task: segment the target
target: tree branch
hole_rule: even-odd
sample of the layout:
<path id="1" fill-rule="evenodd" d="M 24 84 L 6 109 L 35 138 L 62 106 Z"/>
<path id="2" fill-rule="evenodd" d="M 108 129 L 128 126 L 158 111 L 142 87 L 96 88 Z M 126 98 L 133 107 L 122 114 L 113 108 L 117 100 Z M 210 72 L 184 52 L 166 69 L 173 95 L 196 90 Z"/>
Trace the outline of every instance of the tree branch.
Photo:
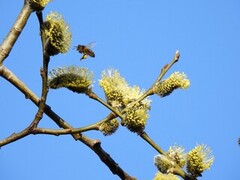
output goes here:
<path id="1" fill-rule="evenodd" d="M 95 143 L 91 148 L 99 157 L 103 163 L 107 165 L 110 169 L 113 174 L 117 174 L 122 180 L 136 180 L 136 178 L 130 176 L 124 171 L 123 170 L 110 156 L 108 153 L 103 150 L 101 146 L 101 142 L 99 141 Z"/>
<path id="2" fill-rule="evenodd" d="M 132 180 L 136 179 L 128 175 L 125 171 L 121 169 L 117 163 L 112 163 L 114 162 L 110 156 L 108 157 L 110 158 L 105 159 L 106 156 L 105 151 L 101 150 L 99 147 L 95 148 L 94 147 L 96 140 L 92 140 L 83 135 L 79 133 L 75 133 L 77 134 L 71 134 L 75 140 L 79 140 L 90 148 L 97 154 L 99 158 L 103 161 L 104 158 L 106 162 L 105 164 L 113 173 L 118 175 L 121 179 L 128 180 Z M 37 106 L 39 106 L 40 101 L 38 97 L 15 75 L 10 70 L 3 66 L 0 66 L 0 76 L 1 76 L 12 84 L 18 89 L 27 97 Z M 59 116 L 53 111 L 52 111 L 50 106 L 46 105 L 45 104 L 44 112 L 47 116 L 53 120 L 60 128 L 63 128 L 68 130 L 72 130 L 74 128 L 70 125 Z M 6 139 L 2 141 L 0 141 L 0 147 L 10 143 L 6 143 Z M 22 138 L 20 137 L 26 137 L 24 136 L 20 136 L 20 134 L 18 139 Z M 11 140 L 17 136 L 9 138 Z M 34 133 L 34 130 L 30 131 Z M 113 169 L 117 169 L 114 172 Z M 29 133 L 28 131 L 27 136 Z"/>
<path id="3" fill-rule="evenodd" d="M 29 17 L 32 12 L 32 10 L 29 4 L 30 3 L 24 3 L 24 5 L 14 24 L 6 37 L 2 43 L 0 47 L 0 66 L 9 54 L 16 41 L 21 33 L 26 24 Z"/>

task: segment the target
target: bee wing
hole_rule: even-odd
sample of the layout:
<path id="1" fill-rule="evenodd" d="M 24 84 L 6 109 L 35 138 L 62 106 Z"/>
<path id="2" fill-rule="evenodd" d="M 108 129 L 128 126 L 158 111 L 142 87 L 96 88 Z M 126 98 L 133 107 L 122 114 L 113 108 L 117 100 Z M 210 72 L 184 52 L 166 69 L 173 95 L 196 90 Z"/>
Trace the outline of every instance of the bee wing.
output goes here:
<path id="1" fill-rule="evenodd" d="M 91 49 L 96 46 L 96 41 L 92 42 L 91 42 L 86 45 L 87 48 Z"/>

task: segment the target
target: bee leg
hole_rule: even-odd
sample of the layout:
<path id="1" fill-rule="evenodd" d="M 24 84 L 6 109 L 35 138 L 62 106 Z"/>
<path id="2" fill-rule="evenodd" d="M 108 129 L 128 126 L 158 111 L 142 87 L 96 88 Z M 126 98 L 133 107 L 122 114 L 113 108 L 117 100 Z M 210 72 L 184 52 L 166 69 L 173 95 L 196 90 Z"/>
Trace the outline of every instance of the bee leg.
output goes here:
<path id="1" fill-rule="evenodd" d="M 83 54 L 83 55 L 80 60 L 86 59 L 88 56 L 87 54 Z"/>
<path id="2" fill-rule="evenodd" d="M 80 59 L 80 61 L 84 59 L 84 54 Z"/>

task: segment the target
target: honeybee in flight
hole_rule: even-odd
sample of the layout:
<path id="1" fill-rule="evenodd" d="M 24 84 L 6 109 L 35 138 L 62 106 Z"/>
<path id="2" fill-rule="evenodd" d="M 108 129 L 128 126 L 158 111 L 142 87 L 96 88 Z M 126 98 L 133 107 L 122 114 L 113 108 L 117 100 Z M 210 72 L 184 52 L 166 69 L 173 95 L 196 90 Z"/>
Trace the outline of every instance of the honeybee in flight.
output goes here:
<path id="1" fill-rule="evenodd" d="M 75 47 L 78 52 L 82 54 L 83 54 L 83 55 L 80 60 L 86 59 L 88 56 L 93 57 L 95 57 L 95 54 L 92 50 L 92 49 L 96 44 L 96 42 L 91 42 L 93 43 L 90 43 L 86 45 L 79 45 Z"/>

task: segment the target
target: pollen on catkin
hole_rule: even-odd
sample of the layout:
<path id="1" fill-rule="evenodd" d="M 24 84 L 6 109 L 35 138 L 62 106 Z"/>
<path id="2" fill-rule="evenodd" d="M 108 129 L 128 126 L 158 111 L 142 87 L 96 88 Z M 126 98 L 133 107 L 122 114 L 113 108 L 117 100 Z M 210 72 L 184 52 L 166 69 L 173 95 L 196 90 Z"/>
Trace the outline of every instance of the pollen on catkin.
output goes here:
<path id="1" fill-rule="evenodd" d="M 40 11 L 44 9 L 47 4 L 53 0 L 30 0 L 29 2 L 32 9 L 36 11 Z"/>
<path id="2" fill-rule="evenodd" d="M 109 104 L 114 107 L 121 108 L 124 106 L 124 98 L 126 95 L 126 91 L 129 87 L 128 83 L 126 81 L 123 77 L 121 77 L 119 72 L 117 70 L 113 69 L 109 69 L 107 70 L 102 72 L 102 77 L 99 81 L 99 85 L 103 88 L 106 98 Z"/>
<path id="3" fill-rule="evenodd" d="M 154 158 L 154 163 L 157 168 L 160 172 L 166 174 L 164 173 L 168 173 L 169 169 L 173 167 L 174 165 L 175 164 L 168 159 L 168 158 L 163 155 L 159 154 L 160 155 L 156 155 Z"/>
<path id="4" fill-rule="evenodd" d="M 101 124 L 99 128 L 99 129 L 105 136 L 112 135 L 114 133 L 115 133 L 119 126 L 119 123 L 117 119 L 116 118 L 108 121 L 106 121 L 102 123 Z"/>
<path id="5" fill-rule="evenodd" d="M 87 68 L 83 68 L 74 66 L 69 66 L 71 67 L 62 67 L 51 70 L 50 73 L 48 81 L 49 88 L 55 89 L 59 88 L 64 87 L 74 92 L 81 93 L 87 93 L 92 87 L 92 85 L 93 73 L 88 70 Z"/>
<path id="6" fill-rule="evenodd" d="M 158 96 L 164 97 L 172 93 L 175 89 L 179 88 L 184 89 L 188 88 L 190 86 L 190 82 L 187 78 L 186 74 L 185 73 L 175 72 L 172 74 L 166 79 L 160 82 L 157 82 L 154 87 L 153 89 L 154 93 L 160 95 Z"/>
<path id="7" fill-rule="evenodd" d="M 135 132 L 140 132 L 144 130 L 146 125 L 147 120 L 149 116 L 148 113 L 149 108 L 147 105 L 140 102 L 141 103 L 137 103 L 132 106 L 126 107 L 124 117 L 121 122 L 121 124 L 129 129 L 130 131 Z"/>
<path id="8" fill-rule="evenodd" d="M 184 148 L 182 146 L 178 146 L 174 145 L 175 146 L 170 146 L 170 147 L 167 153 L 169 157 L 177 163 L 181 168 L 184 167 L 184 166 L 186 162 L 187 155 L 184 151 Z"/>
<path id="9" fill-rule="evenodd" d="M 148 119 L 148 111 L 150 108 L 150 103 L 151 101 L 147 98 L 146 98 L 140 102 L 133 105 L 129 105 L 141 96 L 144 92 L 140 90 L 141 89 L 137 86 L 132 86 L 134 87 L 129 86 L 125 79 L 123 78 L 117 70 L 114 69 L 110 69 L 106 71 L 103 71 L 102 75 L 102 79 L 99 81 L 99 85 L 103 88 L 107 101 L 110 105 L 121 110 L 125 108 L 124 114 L 124 118 L 122 119 L 121 124 L 129 129 L 130 131 L 135 132 L 139 132 L 145 128 L 147 117 Z"/>
<path id="10" fill-rule="evenodd" d="M 164 174 L 160 172 L 157 172 L 155 175 L 154 179 L 152 180 L 181 180 L 175 175 L 170 173 L 168 174 Z"/>
<path id="11" fill-rule="evenodd" d="M 190 151 L 189 151 L 187 159 L 187 166 L 186 168 L 189 174 L 190 172 L 191 176 L 195 178 L 196 177 L 201 176 L 201 173 L 207 169 L 210 169 L 210 167 L 212 164 L 214 160 L 214 158 L 211 154 L 211 150 L 205 145 L 197 145 L 195 148 Z"/>
<path id="12" fill-rule="evenodd" d="M 149 118 L 148 112 L 150 108 L 150 105 L 151 101 L 147 98 L 146 98 L 140 102 L 134 103 L 134 101 L 143 95 L 144 91 L 139 88 L 139 87 L 135 85 L 136 86 L 130 87 L 126 90 L 126 94 L 123 99 L 123 100 L 125 107 L 124 113 L 124 117 L 121 122 L 121 124 L 129 129 L 130 131 L 135 132 L 140 132 L 144 130 L 147 122 L 148 116 Z"/>
<path id="13" fill-rule="evenodd" d="M 45 36 L 45 39 L 47 43 L 45 49 L 48 53 L 51 56 L 55 55 L 59 53 L 65 53 L 69 50 L 72 39 L 72 35 L 70 31 L 69 32 L 69 27 L 66 23 L 61 15 L 55 12 L 51 12 L 46 18 L 46 21 L 43 23 L 42 30 Z"/>

